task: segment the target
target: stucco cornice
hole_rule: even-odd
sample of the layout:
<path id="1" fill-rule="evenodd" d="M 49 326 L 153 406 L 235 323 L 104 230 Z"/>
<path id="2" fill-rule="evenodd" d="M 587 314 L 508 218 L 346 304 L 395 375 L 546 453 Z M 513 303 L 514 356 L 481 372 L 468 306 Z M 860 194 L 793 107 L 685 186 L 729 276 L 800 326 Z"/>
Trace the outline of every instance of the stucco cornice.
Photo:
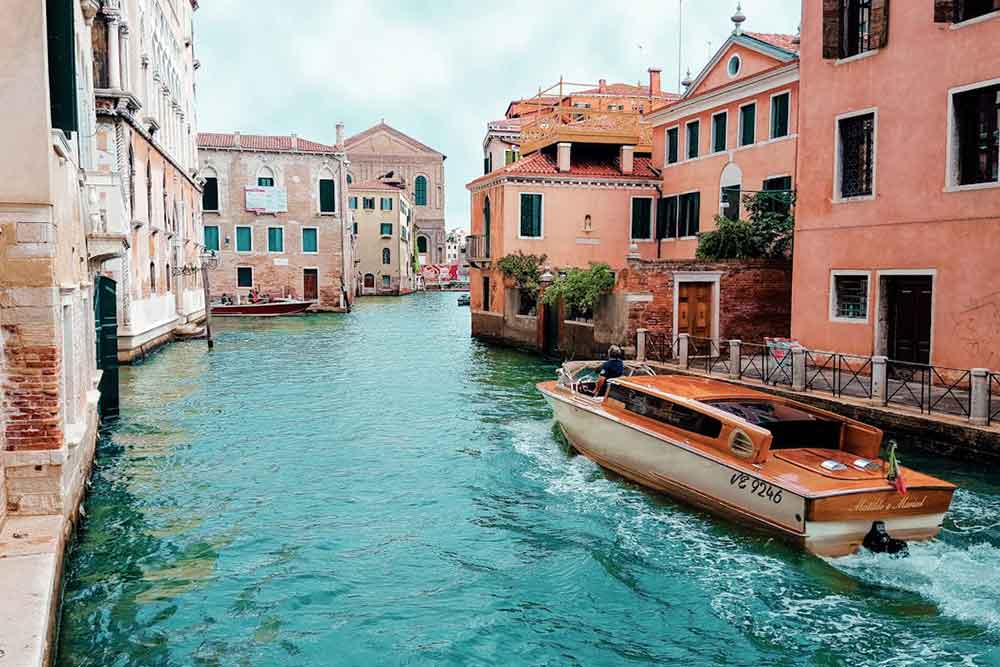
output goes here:
<path id="1" fill-rule="evenodd" d="M 773 69 L 740 81 L 682 101 L 647 116 L 654 128 L 672 123 L 692 115 L 696 115 L 717 107 L 727 105 L 740 100 L 758 95 L 779 87 L 791 84 L 799 80 L 799 64 L 797 61 L 782 67 Z"/>

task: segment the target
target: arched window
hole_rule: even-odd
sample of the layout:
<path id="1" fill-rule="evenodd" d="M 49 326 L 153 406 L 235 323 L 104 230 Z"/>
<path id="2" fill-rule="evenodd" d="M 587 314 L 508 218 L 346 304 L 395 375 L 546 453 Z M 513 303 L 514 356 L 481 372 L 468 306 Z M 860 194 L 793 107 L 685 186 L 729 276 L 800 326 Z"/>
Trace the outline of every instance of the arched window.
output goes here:
<path id="1" fill-rule="evenodd" d="M 389 248 L 383 248 L 382 253 L 382 262 L 385 266 L 391 264 L 391 253 Z"/>
<path id="2" fill-rule="evenodd" d="M 428 241 L 427 237 L 423 236 L 417 236 L 417 248 L 418 254 L 426 254 L 428 250 Z"/>
<path id="3" fill-rule="evenodd" d="M 353 178 L 351 174 L 347 174 L 346 180 L 348 185 L 349 185 L 353 183 Z"/>
<path id="4" fill-rule="evenodd" d="M 260 187 L 271 187 L 275 185 L 275 178 L 273 170 L 269 167 L 265 165 L 259 169 L 257 176 L 257 185 Z"/>
<path id="5" fill-rule="evenodd" d="M 150 262 L 149 268 L 150 272 L 150 289 L 152 293 L 156 293 L 156 267 L 155 262 Z"/>
<path id="6" fill-rule="evenodd" d="M 328 168 L 324 167 L 320 172 L 318 181 L 319 195 L 320 213 L 336 213 L 335 185 L 334 177 L 332 173 Z"/>
<path id="7" fill-rule="evenodd" d="M 739 220 L 740 207 L 742 172 L 738 165 L 729 162 L 723 170 L 720 179 L 720 215 L 731 220 Z"/>
<path id="8" fill-rule="evenodd" d="M 485 256 L 489 257 L 491 241 L 491 206 L 490 197 L 484 197 L 483 210 L 483 221 L 484 247 Z"/>
<path id="9" fill-rule="evenodd" d="M 365 273 L 363 280 L 363 284 L 365 288 L 374 288 L 375 284 L 375 276 L 370 273 Z"/>
<path id="10" fill-rule="evenodd" d="M 169 264 L 166 265 L 165 279 L 166 289 L 168 292 L 171 291 L 172 286 L 171 285 L 171 268 Z"/>
<path id="11" fill-rule="evenodd" d="M 215 212 L 219 211 L 218 177 L 216 171 L 211 167 L 206 167 L 203 173 L 205 181 L 203 192 L 202 211 Z"/>
<path id="12" fill-rule="evenodd" d="M 151 224 L 152 222 L 152 179 L 151 162 L 147 157 L 146 172 L 146 186 L 147 202 L 146 221 Z"/>
<path id="13" fill-rule="evenodd" d="M 415 178 L 415 201 L 416 205 L 421 206 L 427 205 L 427 180 L 425 176 L 420 175 Z"/>

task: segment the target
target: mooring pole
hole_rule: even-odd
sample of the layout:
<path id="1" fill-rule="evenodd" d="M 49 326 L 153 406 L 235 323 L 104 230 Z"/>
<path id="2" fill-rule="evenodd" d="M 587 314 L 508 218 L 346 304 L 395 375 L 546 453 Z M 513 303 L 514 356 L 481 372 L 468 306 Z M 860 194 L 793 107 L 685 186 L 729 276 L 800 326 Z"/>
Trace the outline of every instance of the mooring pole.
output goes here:
<path id="1" fill-rule="evenodd" d="M 210 287 L 209 283 L 208 270 L 210 264 L 214 269 L 218 263 L 218 258 L 214 251 L 209 251 L 206 253 L 202 254 L 200 268 L 203 286 L 203 295 L 205 311 L 205 321 L 207 348 L 211 351 L 214 347 L 214 342 L 212 337 L 211 320 Z"/>

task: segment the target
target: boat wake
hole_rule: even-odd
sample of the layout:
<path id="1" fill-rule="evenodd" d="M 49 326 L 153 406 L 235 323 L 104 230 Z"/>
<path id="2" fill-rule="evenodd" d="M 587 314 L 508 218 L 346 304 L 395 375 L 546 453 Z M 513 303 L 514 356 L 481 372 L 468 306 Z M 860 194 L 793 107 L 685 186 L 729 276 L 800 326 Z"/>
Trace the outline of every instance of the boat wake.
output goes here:
<path id="1" fill-rule="evenodd" d="M 996 563 L 1000 562 L 1000 539 L 969 536 L 911 545 L 909 559 L 869 554 L 821 560 L 664 499 L 608 474 L 583 456 L 569 456 L 550 420 L 508 423 L 514 450 L 532 461 L 523 476 L 542 484 L 548 493 L 566 498 L 581 512 L 599 516 L 614 528 L 614 547 L 626 550 L 660 581 L 684 581 L 696 588 L 715 616 L 759 645 L 789 650 L 831 664 L 874 665 L 988 665 L 1000 662 L 1000 577 L 995 576 Z M 955 521 L 966 530 L 980 528 L 1000 515 L 1000 508 L 984 506 L 998 501 L 959 491 L 955 501 Z"/>

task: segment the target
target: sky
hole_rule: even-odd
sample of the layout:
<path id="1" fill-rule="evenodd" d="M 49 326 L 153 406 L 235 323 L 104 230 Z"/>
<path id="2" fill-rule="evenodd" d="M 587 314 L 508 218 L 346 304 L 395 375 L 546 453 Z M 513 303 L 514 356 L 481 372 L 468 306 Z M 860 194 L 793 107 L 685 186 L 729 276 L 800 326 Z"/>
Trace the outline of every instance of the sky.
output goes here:
<path id="1" fill-rule="evenodd" d="M 199 131 L 297 135 L 323 143 L 334 143 L 336 122 L 345 122 L 347 137 L 382 121 L 445 154 L 446 228 L 469 228 L 469 194 L 464 185 L 482 174 L 482 145 L 487 121 L 502 118 L 510 100 L 529 96 L 563 78 L 571 82 L 648 83 L 648 67 L 662 68 L 664 89 L 678 90 L 678 35 L 680 31 L 681 71 L 689 68 L 695 76 L 730 34 L 736 0 L 506 0 L 502 3 L 473 0 L 281 0 L 203 0 L 195 16 L 195 54 L 202 64 L 197 76 L 198 121 Z M 800 21 L 800 0 L 743 0 L 744 30 L 795 33 Z M 678 5 L 683 4 L 683 32 L 678 29 Z"/>

